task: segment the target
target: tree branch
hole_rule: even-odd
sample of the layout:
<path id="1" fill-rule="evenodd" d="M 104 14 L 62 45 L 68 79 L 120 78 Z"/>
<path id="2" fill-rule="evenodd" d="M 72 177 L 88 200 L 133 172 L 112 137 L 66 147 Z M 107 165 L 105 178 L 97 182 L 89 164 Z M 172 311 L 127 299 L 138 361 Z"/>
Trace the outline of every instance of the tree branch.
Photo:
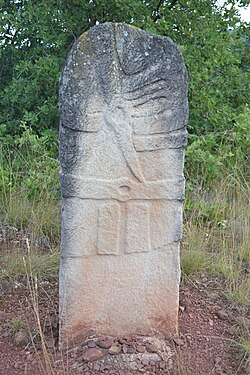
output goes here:
<path id="1" fill-rule="evenodd" d="M 179 0 L 172 0 L 169 6 L 168 7 L 169 10 L 171 10 L 178 1 Z"/>
<path id="2" fill-rule="evenodd" d="M 155 11 L 155 13 L 158 13 L 161 6 L 163 5 L 164 1 L 165 0 L 160 0 L 157 7 Z"/>
<path id="3" fill-rule="evenodd" d="M 163 4 L 164 4 L 164 0 L 160 0 L 155 11 L 154 10 L 152 18 L 155 23 L 159 18 L 160 20 L 161 16 L 160 9 Z M 172 0 L 169 6 L 168 5 L 168 10 L 171 10 L 178 1 L 179 0 Z"/>
<path id="4" fill-rule="evenodd" d="M 157 6 L 155 11 L 153 13 L 152 18 L 155 23 L 160 17 L 160 15 L 159 11 L 164 2 L 164 0 L 160 0 Z"/>

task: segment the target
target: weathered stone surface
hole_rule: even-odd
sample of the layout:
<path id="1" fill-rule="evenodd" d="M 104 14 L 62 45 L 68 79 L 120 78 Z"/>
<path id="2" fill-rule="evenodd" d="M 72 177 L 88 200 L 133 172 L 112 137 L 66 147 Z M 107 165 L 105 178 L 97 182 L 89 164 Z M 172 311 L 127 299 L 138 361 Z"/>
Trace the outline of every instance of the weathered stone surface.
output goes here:
<path id="1" fill-rule="evenodd" d="M 113 340 L 109 338 L 104 338 L 100 340 L 98 340 L 98 346 L 104 349 L 109 349 L 113 344 Z"/>
<path id="2" fill-rule="evenodd" d="M 157 346 L 152 343 L 147 343 L 146 346 L 147 351 L 151 353 L 153 353 L 157 352 L 158 348 L 157 350 Z"/>
<path id="3" fill-rule="evenodd" d="M 109 354 L 115 355 L 120 354 L 121 350 L 121 347 L 117 345 L 112 345 L 109 349 L 109 351 L 108 349 Z"/>
<path id="4" fill-rule="evenodd" d="M 183 154 L 187 139 L 186 129 L 188 112 L 187 97 L 187 75 L 180 52 L 170 39 L 150 34 L 134 27 L 123 24 L 106 23 L 92 28 L 77 40 L 70 52 L 60 81 L 60 143 L 62 210 L 61 258 L 60 271 L 60 339 L 67 342 L 93 332 L 100 335 L 119 336 L 161 333 L 169 337 L 177 333 L 179 271 L 179 242 L 181 238 L 182 216 L 182 201 L 184 197 Z"/>
<path id="5" fill-rule="evenodd" d="M 137 345 L 136 347 L 136 351 L 139 353 L 144 353 L 145 351 L 145 347 L 141 345 Z"/>
<path id="6" fill-rule="evenodd" d="M 88 348 L 95 348 L 96 346 L 96 342 L 93 340 L 89 340 L 87 344 Z"/>
<path id="7" fill-rule="evenodd" d="M 82 359 L 87 362 L 93 362 L 98 360 L 102 358 L 103 356 L 103 354 L 101 350 L 94 348 L 87 348 L 86 350 L 85 348 L 83 355 L 82 354 Z"/>

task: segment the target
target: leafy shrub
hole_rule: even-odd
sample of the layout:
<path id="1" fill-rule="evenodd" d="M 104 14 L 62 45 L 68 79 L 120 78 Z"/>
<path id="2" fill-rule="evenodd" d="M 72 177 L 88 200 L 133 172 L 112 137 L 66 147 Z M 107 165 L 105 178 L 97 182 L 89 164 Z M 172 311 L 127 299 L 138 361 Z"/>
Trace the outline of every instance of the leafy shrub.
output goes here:
<path id="1" fill-rule="evenodd" d="M 189 183 L 187 186 L 189 191 L 191 191 L 198 187 L 201 188 L 206 188 L 210 186 L 215 182 L 232 173 L 237 169 L 246 176 L 249 174 L 249 161 L 250 139 L 250 128 L 249 124 L 250 114 L 250 108 L 246 105 L 243 112 L 234 118 L 230 128 L 223 132 L 214 132 L 198 136 L 194 134 L 190 135 L 190 141 L 187 148 L 185 166 L 187 179 Z"/>
<path id="2" fill-rule="evenodd" d="M 1 175 L 0 186 L 5 196 L 14 192 L 19 192 L 20 196 L 26 197 L 30 199 L 41 197 L 45 192 L 47 196 L 54 198 L 59 197 L 59 164 L 57 156 L 58 141 L 57 140 L 57 132 L 53 130 L 48 130 L 44 131 L 42 136 L 40 137 L 31 129 L 23 123 L 22 125 L 23 131 L 22 135 L 14 138 L 6 138 L 0 149 L 1 155 L 0 159 L 1 167 Z"/>

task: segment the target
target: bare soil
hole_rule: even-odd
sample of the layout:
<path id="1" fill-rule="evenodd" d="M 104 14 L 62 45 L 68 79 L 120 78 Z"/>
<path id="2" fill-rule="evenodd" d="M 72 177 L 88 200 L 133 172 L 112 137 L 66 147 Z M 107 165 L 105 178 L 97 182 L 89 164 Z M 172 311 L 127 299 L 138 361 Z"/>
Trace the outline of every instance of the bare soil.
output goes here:
<path id="1" fill-rule="evenodd" d="M 179 328 L 179 337 L 174 340 L 165 340 L 155 337 L 112 338 L 111 343 L 115 354 L 109 354 L 110 348 L 103 348 L 99 346 L 100 338 L 92 337 L 76 346 L 60 352 L 57 346 L 58 336 L 58 289 L 56 274 L 53 279 L 36 282 L 35 278 L 23 278 L 13 283 L 6 279 L 1 280 L 0 319 L 0 374 L 5 375 L 86 374 L 113 374 L 126 375 L 133 374 L 206 375 L 210 374 L 219 375 L 250 375 L 248 365 L 241 353 L 237 343 L 243 329 L 240 322 L 247 321 L 247 309 L 240 308 L 228 302 L 224 296 L 224 282 L 222 278 L 203 273 L 190 278 L 186 278 L 181 282 L 180 297 Z M 92 356 L 101 352 L 102 358 L 87 360 L 88 355 Z"/>

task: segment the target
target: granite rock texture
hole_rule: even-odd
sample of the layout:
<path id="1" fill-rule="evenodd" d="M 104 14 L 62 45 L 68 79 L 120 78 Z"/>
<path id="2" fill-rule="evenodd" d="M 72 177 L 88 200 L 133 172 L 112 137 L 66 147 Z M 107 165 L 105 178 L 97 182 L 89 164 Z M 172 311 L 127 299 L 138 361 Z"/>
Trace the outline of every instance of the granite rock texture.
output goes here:
<path id="1" fill-rule="evenodd" d="M 182 204 L 184 196 L 183 158 L 187 137 L 186 127 L 188 116 L 187 89 L 187 73 L 179 50 L 169 38 L 153 35 L 129 25 L 106 23 L 92 28 L 77 40 L 69 53 L 60 81 L 60 150 L 62 205 L 61 259 L 60 268 L 60 343 L 75 341 L 92 333 L 99 335 L 119 336 L 160 333 L 169 337 L 178 333 L 178 293 L 180 273 L 179 256 L 179 244 L 182 233 Z"/>

